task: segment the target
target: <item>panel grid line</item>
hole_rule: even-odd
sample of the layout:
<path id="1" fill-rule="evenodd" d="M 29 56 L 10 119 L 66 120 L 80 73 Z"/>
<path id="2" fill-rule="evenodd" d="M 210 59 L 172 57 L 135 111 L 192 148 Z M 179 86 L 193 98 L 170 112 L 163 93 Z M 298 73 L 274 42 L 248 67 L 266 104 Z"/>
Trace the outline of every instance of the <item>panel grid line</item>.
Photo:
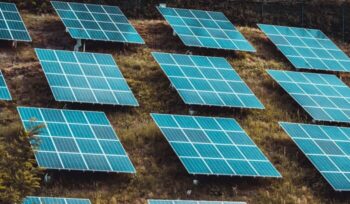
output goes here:
<path id="1" fill-rule="evenodd" d="M 350 128 L 345 127 L 318 125 L 284 122 L 280 122 L 279 124 L 287 134 L 296 144 L 299 148 L 316 168 L 332 187 L 337 191 L 350 191 L 350 165 L 349 167 L 350 159 Z"/>
<path id="2" fill-rule="evenodd" d="M 202 47 L 231 50 L 238 50 L 251 52 L 255 52 L 255 49 L 232 24 L 221 12 L 206 11 L 202 10 L 185 9 L 165 7 L 156 7 L 159 11 L 168 22 L 186 46 Z M 207 18 L 199 17 L 200 13 L 207 16 Z M 190 17 L 181 13 L 186 12 L 192 16 Z"/>
<path id="3" fill-rule="evenodd" d="M 127 19 L 120 9 L 116 6 L 99 5 L 95 4 L 89 4 L 69 2 L 50 1 L 59 16 L 63 22 L 72 38 L 77 39 L 95 40 L 115 42 L 133 43 L 140 44 L 145 44 L 143 39 Z M 76 10 L 75 6 L 85 8 Z M 97 11 L 93 9 L 100 9 Z"/>
<path id="4" fill-rule="evenodd" d="M 331 71 L 337 71 L 350 72 L 350 58 L 320 30 L 292 27 L 268 25 L 264 24 L 258 24 L 258 26 L 276 46 L 297 69 L 309 69 Z"/>
<path id="5" fill-rule="evenodd" d="M 163 114 L 156 114 L 151 114 L 153 119 L 186 169 L 191 174 L 216 175 L 244 176 L 263 177 L 282 177 L 266 157 L 234 119 L 194 116 L 175 115 Z M 231 131 L 233 129 L 236 131 Z"/>
<path id="6" fill-rule="evenodd" d="M 232 107 L 249 108 L 264 109 L 263 105 L 232 67 L 224 58 L 199 56 L 193 55 L 174 54 L 153 52 L 152 54 L 160 66 L 171 82 L 172 86 L 177 90 L 180 96 L 186 104 L 197 105 L 207 105 L 223 107 Z"/>
<path id="7" fill-rule="evenodd" d="M 75 52 L 59 50 L 39 49 L 35 49 L 37 55 L 54 96 L 57 101 L 75 102 L 99 104 L 118 105 L 137 106 L 139 105 L 136 99 L 114 60 L 112 55 L 93 53 Z"/>
<path id="8" fill-rule="evenodd" d="M 21 16 L 15 4 L 14 3 L 10 3 L 0 2 L 0 23 L 2 23 L 7 27 L 5 28 L 1 28 L 0 31 L 0 39 L 2 40 L 6 40 L 19 41 L 28 42 L 32 41 L 32 40 L 27 29 Z M 12 16 L 9 18 L 8 14 Z"/>
<path id="9" fill-rule="evenodd" d="M 334 75 L 320 74 L 299 72 L 268 70 L 268 74 L 298 103 L 303 107 L 314 120 L 336 122 L 350 122 L 350 88 Z"/>
<path id="10" fill-rule="evenodd" d="M 34 149 L 34 154 L 39 166 L 48 169 L 105 172 L 135 173 L 135 169 L 106 115 L 102 112 L 64 110 L 40 108 L 18 107 L 18 111 L 23 124 L 26 131 L 30 131 L 38 125 L 44 125 L 35 136 L 39 141 L 31 140 L 31 144 Z"/>

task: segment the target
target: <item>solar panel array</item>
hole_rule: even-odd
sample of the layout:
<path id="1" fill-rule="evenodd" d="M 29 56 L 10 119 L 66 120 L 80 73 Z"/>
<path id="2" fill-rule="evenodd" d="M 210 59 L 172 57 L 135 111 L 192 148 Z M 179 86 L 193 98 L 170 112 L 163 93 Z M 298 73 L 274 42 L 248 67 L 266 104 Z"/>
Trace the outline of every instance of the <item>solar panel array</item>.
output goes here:
<path id="1" fill-rule="evenodd" d="M 48 169 L 56 169 L 88 171 L 119 172 L 130 173 L 135 173 L 135 169 L 132 164 L 114 130 L 106 116 L 103 112 L 96 112 L 50 109 L 41 108 L 19 107 L 18 109 L 23 125 L 27 131 L 31 131 L 36 127 L 40 126 L 42 127 L 31 142 L 39 166 Z"/>
<path id="2" fill-rule="evenodd" d="M 315 125 L 281 122 L 280 125 L 304 153 L 307 157 L 335 190 L 340 191 L 350 191 L 350 128 L 331 126 Z"/>
<path id="3" fill-rule="evenodd" d="M 232 107 L 251 108 L 264 109 L 264 106 L 239 76 L 228 62 L 223 58 L 191 55 L 173 54 L 152 52 L 152 54 L 163 70 L 186 104 L 221 106 Z"/>
<path id="4" fill-rule="evenodd" d="M 240 202 L 222 201 L 204 201 L 186 200 L 148 200 L 148 204 L 245 204 L 245 202 Z"/>
<path id="5" fill-rule="evenodd" d="M 0 71 L 0 100 L 12 100 L 12 98 L 7 85 L 1 70 Z"/>
<path id="6" fill-rule="evenodd" d="M 288 59 L 296 68 L 303 69 L 310 69 L 321 70 L 350 72 L 350 58 L 341 50 L 320 30 L 301 28 L 281 26 L 258 24 L 259 27 Z"/>
<path id="7" fill-rule="evenodd" d="M 183 42 L 186 46 L 201 47 L 234 50 L 239 50 L 244 51 L 255 52 L 255 49 L 244 37 L 226 17 L 222 12 L 205 11 L 201 10 L 186 9 L 163 7 L 157 7 L 160 12 Z"/>
<path id="8" fill-rule="evenodd" d="M 8 3 L 0 2 L 0 39 L 3 40 L 23 41 L 28 42 L 28 41 L 32 41 L 28 31 L 25 25 L 15 4 L 13 3 Z"/>
<path id="9" fill-rule="evenodd" d="M 118 105 L 138 106 L 138 103 L 113 58 L 112 55 L 93 53 L 75 52 L 58 50 L 36 49 L 36 53 L 39 59 L 54 96 L 57 101 L 79 102 Z"/>
<path id="10" fill-rule="evenodd" d="M 322 121 L 341 122 L 350 122 L 350 88 L 338 78 L 334 75 L 297 72 L 286 71 L 268 70 L 268 72 L 288 93 L 290 95 L 311 115 L 314 120 Z"/>
<path id="11" fill-rule="evenodd" d="M 60 17 L 66 27 L 72 38 L 77 39 L 96 40 L 105 41 L 120 42 L 144 44 L 144 41 L 135 29 L 130 23 L 119 7 L 115 6 L 100 5 L 68 2 L 51 1 L 54 8 Z"/>
<path id="12" fill-rule="evenodd" d="M 187 170 L 191 174 L 220 175 L 266 177 L 281 177 L 280 174 L 266 157 L 234 119 L 209 117 L 189 116 L 161 114 L 151 114 L 154 120 Z"/>
<path id="13" fill-rule="evenodd" d="M 48 197 L 47 197 L 43 197 L 27 196 L 22 203 L 23 204 L 91 204 L 90 200 L 88 199 L 69 198 Z"/>

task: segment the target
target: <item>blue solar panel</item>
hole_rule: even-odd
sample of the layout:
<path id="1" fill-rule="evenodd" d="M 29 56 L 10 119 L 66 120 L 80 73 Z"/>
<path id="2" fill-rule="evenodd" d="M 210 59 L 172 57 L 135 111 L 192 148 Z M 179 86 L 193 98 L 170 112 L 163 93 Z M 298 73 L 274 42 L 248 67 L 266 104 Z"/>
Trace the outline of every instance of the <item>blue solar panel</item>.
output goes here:
<path id="1" fill-rule="evenodd" d="M 209 117 L 190 116 L 159 114 L 151 114 L 154 120 L 187 170 L 191 174 L 216 175 L 245 176 L 264 177 L 281 177 L 281 175 L 250 138 L 234 119 Z"/>
<path id="2" fill-rule="evenodd" d="M 35 152 L 35 156 L 39 166 L 48 169 L 56 169 L 88 171 L 114 172 L 135 173 L 135 169 L 105 114 L 102 112 L 96 112 L 52 109 L 23 107 L 19 107 L 18 110 L 23 124 L 26 130 L 29 131 L 38 126 L 42 127 L 39 132 L 35 135 L 35 139 L 30 141 Z"/>
<path id="3" fill-rule="evenodd" d="M 103 41 L 122 42 L 131 43 L 144 44 L 144 41 L 135 29 L 130 23 L 119 7 L 115 6 L 100 5 L 68 2 L 51 1 L 54 8 L 60 17 L 66 27 L 72 38 L 77 39 L 96 40 Z"/>
<path id="4" fill-rule="evenodd" d="M 92 53 L 66 51 L 58 50 L 37 49 L 35 50 L 50 86 L 54 96 L 57 101 L 61 101 L 104 104 L 119 105 L 138 106 L 137 100 L 134 96 L 113 58 L 112 55 Z"/>
<path id="5" fill-rule="evenodd" d="M 264 109 L 264 106 L 239 76 L 228 62 L 223 58 L 188 55 L 161 53 L 153 52 L 152 54 L 163 70 L 186 104 L 219 106 L 232 107 L 251 108 Z"/>
<path id="6" fill-rule="evenodd" d="M 350 128 L 331 126 L 315 125 L 291 123 L 281 122 L 280 125 L 293 140 L 333 188 L 338 191 L 350 191 Z"/>
<path id="7" fill-rule="evenodd" d="M 175 8 L 159 7 L 157 8 L 183 42 L 186 46 L 200 47 L 213 48 L 231 50 L 236 50 L 253 52 L 257 51 L 255 49 L 244 37 L 226 17 L 222 12 L 205 11 L 201 10 L 185 9 Z"/>
<path id="8" fill-rule="evenodd" d="M 0 2 L 0 39 L 3 40 L 24 41 L 29 42 L 27 41 L 32 41 L 31 38 L 16 6 L 14 3 L 8 3 Z"/>
<path id="9" fill-rule="evenodd" d="M 311 115 L 314 120 L 322 121 L 341 122 L 350 122 L 350 88 L 338 78 L 334 75 L 297 72 L 286 71 L 268 70 L 268 72 L 288 93 L 290 95 Z"/>
<path id="10" fill-rule="evenodd" d="M 241 202 L 225 201 L 204 201 L 186 200 L 148 200 L 148 204 L 245 204 L 245 202 Z"/>
<path id="11" fill-rule="evenodd" d="M 322 31 L 314 29 L 298 28 L 294 27 L 278 26 L 261 24 L 257 24 L 260 28 L 297 69 L 308 69 L 321 70 L 350 72 L 350 58 L 331 41 Z"/>
<path id="12" fill-rule="evenodd" d="M 41 197 L 31 196 L 27 196 L 22 203 L 23 204 L 91 204 L 90 200 L 88 199 L 71 198 L 67 198 L 49 197 Z"/>
<path id="13" fill-rule="evenodd" d="M 4 77 L 1 70 L 0 71 L 0 100 L 12 100 L 12 98 L 7 85 L 5 81 Z"/>

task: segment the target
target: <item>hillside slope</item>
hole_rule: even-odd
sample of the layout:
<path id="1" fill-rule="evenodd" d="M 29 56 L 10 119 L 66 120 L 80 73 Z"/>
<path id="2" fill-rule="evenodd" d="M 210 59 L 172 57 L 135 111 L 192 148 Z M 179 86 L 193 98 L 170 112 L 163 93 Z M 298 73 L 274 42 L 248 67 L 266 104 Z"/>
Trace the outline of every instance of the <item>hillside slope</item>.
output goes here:
<path id="1" fill-rule="evenodd" d="M 253 203 L 346 203 L 350 198 L 349 194 L 335 193 L 323 178 L 303 155 L 278 125 L 278 121 L 307 122 L 312 121 L 306 114 L 264 71 L 270 68 L 288 70 L 294 69 L 257 28 L 240 27 L 241 31 L 259 51 L 253 54 L 200 49 L 191 49 L 193 54 L 226 57 L 240 75 L 266 107 L 266 110 L 246 110 L 206 107 L 191 107 L 196 111 L 196 115 L 232 117 L 236 119 L 282 174 L 283 179 L 273 179 L 203 176 L 194 177 L 188 174 L 150 117 L 151 112 L 164 113 L 188 114 L 189 106 L 185 105 L 175 90 L 169 87 L 170 83 L 150 54 L 154 51 L 184 53 L 188 50 L 178 38 L 173 36 L 170 28 L 164 21 L 152 20 L 136 20 L 132 22 L 145 40 L 145 46 L 87 42 L 87 51 L 113 54 L 120 68 L 140 103 L 140 107 L 135 108 L 59 103 L 54 100 L 45 77 L 35 56 L 34 48 L 72 49 L 75 43 L 64 30 L 64 26 L 56 16 L 38 16 L 30 14 L 23 14 L 24 20 L 28 27 L 33 39 L 33 44 L 20 44 L 17 49 L 10 49 L 10 43 L 1 43 L 0 48 L 0 63 L 14 99 L 14 102 L 0 102 L 0 132 L 15 126 L 21 126 L 16 110 L 16 106 L 29 106 L 104 111 L 108 116 L 137 170 L 137 175 L 93 173 L 65 172 L 52 171 L 53 180 L 49 183 L 43 183 L 38 195 L 49 196 L 88 197 L 96 204 L 112 203 L 145 203 L 148 198 L 223 200 L 245 201 Z M 337 42 L 339 46 L 350 55 L 350 45 Z M 348 75 L 342 75 L 343 80 L 349 84 Z M 191 183 L 195 178 L 200 181 L 196 186 Z M 193 190 L 191 195 L 185 194 L 189 190 Z"/>

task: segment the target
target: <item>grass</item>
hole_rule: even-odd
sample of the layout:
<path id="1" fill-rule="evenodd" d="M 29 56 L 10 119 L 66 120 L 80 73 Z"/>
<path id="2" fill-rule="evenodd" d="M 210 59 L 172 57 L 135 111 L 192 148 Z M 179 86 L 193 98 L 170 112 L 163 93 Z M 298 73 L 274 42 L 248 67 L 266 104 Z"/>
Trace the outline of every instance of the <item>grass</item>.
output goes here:
<path id="1" fill-rule="evenodd" d="M 164 21 L 154 20 L 135 20 L 133 23 L 146 41 L 146 46 L 132 45 L 123 46 L 116 44 L 87 42 L 87 51 L 110 53 L 114 56 L 122 72 L 126 78 L 141 106 L 136 108 L 73 104 L 66 104 L 55 102 L 43 73 L 35 57 L 33 47 L 43 48 L 66 49 L 72 50 L 74 42 L 64 30 L 63 26 L 57 17 L 48 15 L 38 16 L 31 14 L 25 14 L 24 19 L 33 37 L 33 44 L 20 44 L 17 49 L 9 49 L 9 43 L 0 47 L 0 62 L 15 101 L 7 103 L 0 102 L 0 127 L 20 124 L 16 111 L 16 106 L 29 106 L 61 108 L 89 110 L 104 111 L 108 116 L 137 170 L 137 175 L 69 172 L 49 171 L 53 178 L 52 182 L 43 184 L 37 195 L 49 196 L 88 197 L 96 204 L 119 203 L 146 203 L 147 198 L 182 199 L 227 200 L 246 201 L 250 203 L 347 203 L 350 197 L 347 193 L 335 193 L 323 178 L 298 149 L 278 125 L 278 121 L 305 122 L 311 123 L 310 119 L 300 107 L 266 74 L 266 69 L 274 69 L 293 70 L 291 66 L 258 29 L 245 27 L 239 28 L 257 49 L 258 53 L 239 53 L 200 49 L 189 49 L 195 54 L 226 57 L 236 70 L 265 106 L 265 110 L 244 110 L 207 107 L 190 107 L 184 104 L 176 91 L 170 88 L 170 83 L 150 54 L 154 51 L 185 53 L 187 49 L 178 38 L 173 36 L 170 28 Z M 193 109 L 197 115 L 231 117 L 236 119 L 282 174 L 283 179 L 264 179 L 256 178 L 191 176 L 186 171 L 150 117 L 151 112 L 164 113 L 188 114 L 189 107 Z M 350 53 L 350 45 L 337 42 L 343 49 Z M 200 180 L 198 185 L 192 184 L 194 178 Z M 346 82 L 350 82 L 347 75 L 341 76 Z M 186 194 L 191 189 L 191 195 Z"/>

